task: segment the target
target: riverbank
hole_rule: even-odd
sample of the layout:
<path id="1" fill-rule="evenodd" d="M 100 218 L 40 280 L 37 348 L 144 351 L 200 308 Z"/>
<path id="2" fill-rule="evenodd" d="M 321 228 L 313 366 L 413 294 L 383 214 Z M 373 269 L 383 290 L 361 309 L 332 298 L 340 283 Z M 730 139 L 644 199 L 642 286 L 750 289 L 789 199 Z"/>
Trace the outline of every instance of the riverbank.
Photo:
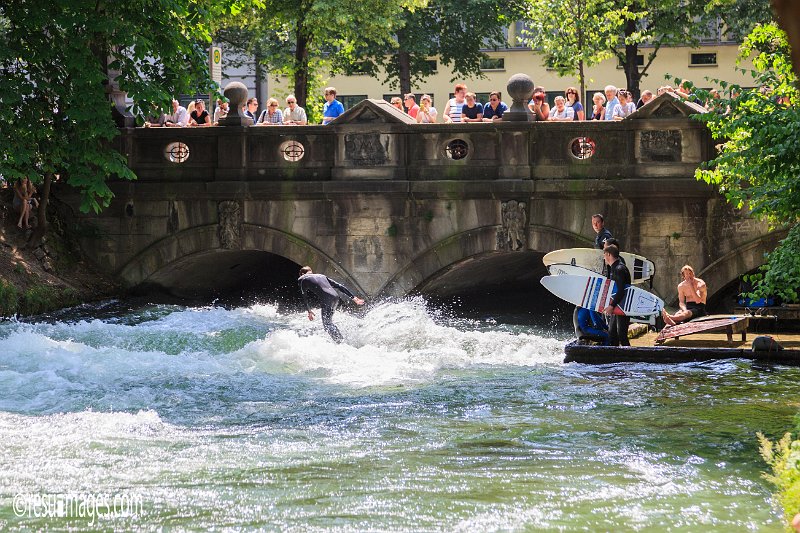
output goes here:
<path id="1" fill-rule="evenodd" d="M 93 269 L 80 255 L 79 248 L 70 240 L 65 221 L 55 214 L 54 208 L 49 210 L 48 218 L 50 222 L 47 233 L 39 245 L 33 246 L 30 240 L 33 230 L 23 230 L 17 227 L 18 213 L 14 211 L 12 205 L 13 191 L 8 187 L 0 189 L 0 318 L 34 315 L 118 295 L 123 289 L 112 280 Z M 37 221 L 33 212 L 30 225 L 35 228 Z"/>

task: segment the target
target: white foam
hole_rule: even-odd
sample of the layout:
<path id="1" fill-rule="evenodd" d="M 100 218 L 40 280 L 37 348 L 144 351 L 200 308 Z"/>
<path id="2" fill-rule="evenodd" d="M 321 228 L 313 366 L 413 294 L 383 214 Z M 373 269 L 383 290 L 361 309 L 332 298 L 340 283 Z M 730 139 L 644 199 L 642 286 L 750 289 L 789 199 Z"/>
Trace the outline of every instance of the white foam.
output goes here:
<path id="1" fill-rule="evenodd" d="M 515 335 L 507 332 L 464 330 L 438 324 L 426 309 L 422 300 L 417 299 L 378 305 L 361 318 L 339 312 L 333 317 L 345 337 L 345 343 L 336 344 L 325 333 L 319 320 L 308 322 L 305 313 L 298 314 L 289 324 L 291 328 L 280 330 L 243 348 L 238 355 L 252 362 L 255 367 L 269 368 L 271 364 L 278 364 L 286 370 L 312 374 L 331 382 L 362 386 L 377 386 L 426 382 L 434 378 L 437 372 L 444 369 L 462 369 L 478 366 L 533 366 L 543 364 L 559 364 L 563 358 L 563 341 L 526 334 Z"/>
<path id="2" fill-rule="evenodd" d="M 498 330 L 482 331 L 463 321 L 459 327 L 427 310 L 422 299 L 378 304 L 360 316 L 346 312 L 336 312 L 335 321 L 345 336 L 345 343 L 335 344 L 323 329 L 319 315 L 312 323 L 303 312 L 281 316 L 274 305 L 260 305 L 230 310 L 215 307 L 178 309 L 150 320 L 97 320 L 35 324 L 9 323 L 0 328 L 0 392 L 0 411 L 47 413 L 83 409 L 88 405 L 126 409 L 146 409 L 163 401 L 162 383 L 187 382 L 188 395 L 198 376 L 221 387 L 245 373 L 290 374 L 354 387 L 422 384 L 436 379 L 443 372 L 490 366 L 527 366 L 561 364 L 563 342 L 526 333 L 515 334 Z"/>

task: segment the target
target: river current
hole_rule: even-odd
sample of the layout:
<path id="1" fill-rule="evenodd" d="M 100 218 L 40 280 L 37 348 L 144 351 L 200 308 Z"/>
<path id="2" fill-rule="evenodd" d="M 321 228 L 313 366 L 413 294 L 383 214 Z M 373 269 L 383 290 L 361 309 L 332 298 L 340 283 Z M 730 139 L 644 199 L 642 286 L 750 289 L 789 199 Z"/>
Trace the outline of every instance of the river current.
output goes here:
<path id="1" fill-rule="evenodd" d="M 337 313 L 335 319 L 347 341 L 337 346 L 303 313 L 279 313 L 277 305 L 263 304 L 234 308 L 149 305 L 120 313 L 104 313 L 102 309 L 33 322 L 0 322 L 0 530 L 145 530 L 394 531 L 781 531 L 780 514 L 760 473 L 766 468 L 757 454 L 756 431 L 775 437 L 792 428 L 800 389 L 800 368 L 762 367 L 743 361 L 658 366 L 631 364 L 592 366 L 562 363 L 567 332 L 546 327 L 508 325 L 498 318 L 460 319 L 432 309 L 422 298 L 376 304 L 359 314 Z M 104 501 L 118 497 L 137 502 L 119 510 L 110 506 L 74 508 L 74 500 Z M 65 507 L 46 503 L 69 498 Z"/>

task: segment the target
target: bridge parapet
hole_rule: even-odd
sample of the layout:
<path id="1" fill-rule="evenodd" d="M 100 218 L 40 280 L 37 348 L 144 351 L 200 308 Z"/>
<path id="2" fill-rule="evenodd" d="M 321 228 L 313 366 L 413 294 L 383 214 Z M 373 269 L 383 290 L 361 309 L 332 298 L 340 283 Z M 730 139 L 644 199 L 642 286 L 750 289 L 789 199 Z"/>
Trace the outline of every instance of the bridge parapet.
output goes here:
<path id="1" fill-rule="evenodd" d="M 327 126 L 242 126 L 207 128 L 126 129 L 120 139 L 120 149 L 128 155 L 128 163 L 142 181 L 159 180 L 201 181 L 228 180 L 267 181 L 389 180 L 475 180 L 560 178 L 603 179 L 651 177 L 684 178 L 712 154 L 707 128 L 687 116 L 699 110 L 666 93 L 624 120 L 613 122 L 590 121 L 562 122 L 513 122 L 457 124 L 418 124 L 386 102 L 366 99 Z"/>

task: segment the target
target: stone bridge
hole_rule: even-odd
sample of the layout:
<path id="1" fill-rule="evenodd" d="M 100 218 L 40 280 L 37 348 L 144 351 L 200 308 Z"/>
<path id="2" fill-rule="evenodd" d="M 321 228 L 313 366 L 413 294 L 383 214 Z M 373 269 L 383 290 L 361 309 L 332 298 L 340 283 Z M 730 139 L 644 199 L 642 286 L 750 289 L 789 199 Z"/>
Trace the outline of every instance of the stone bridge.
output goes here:
<path id="1" fill-rule="evenodd" d="M 139 180 L 111 183 L 116 199 L 101 215 L 75 215 L 94 229 L 80 243 L 93 262 L 132 286 L 157 285 L 181 296 L 241 288 L 273 276 L 292 282 L 298 266 L 308 264 L 370 297 L 406 295 L 415 292 L 445 296 L 495 284 L 523 283 L 533 286 L 545 272 L 540 260 L 543 253 L 560 248 L 592 246 L 591 214 L 604 213 L 607 226 L 626 250 L 648 256 L 658 267 L 653 290 L 673 303 L 681 265 L 689 262 L 717 295 L 738 282 L 739 276 L 763 264 L 763 256 L 781 236 L 730 207 L 713 188 L 693 178 L 694 169 L 712 156 L 713 145 L 706 127 L 688 117 L 697 110 L 670 95 L 663 95 L 622 122 L 517 122 L 419 125 L 383 101 L 365 100 L 327 126 L 123 129 L 117 142 Z M 73 207 L 79 203 L 74 191 L 57 188 L 54 195 Z"/>

